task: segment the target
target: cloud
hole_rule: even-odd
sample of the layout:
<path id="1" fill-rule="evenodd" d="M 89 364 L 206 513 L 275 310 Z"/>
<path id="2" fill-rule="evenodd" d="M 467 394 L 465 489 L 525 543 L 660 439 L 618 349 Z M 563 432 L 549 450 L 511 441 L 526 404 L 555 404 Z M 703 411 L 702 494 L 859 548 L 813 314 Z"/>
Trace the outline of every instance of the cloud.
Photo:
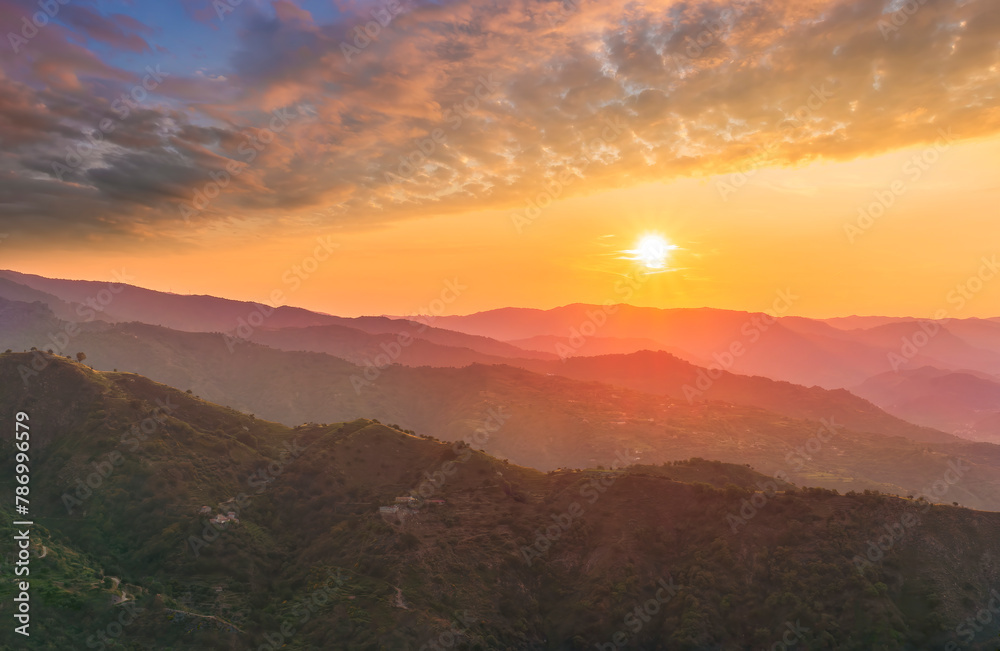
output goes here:
<path id="1" fill-rule="evenodd" d="M 683 176 L 724 173 L 753 163 L 785 167 L 820 158 L 845 160 L 935 140 L 943 127 L 962 139 L 989 136 L 999 129 L 997 56 L 1000 16 L 988 0 L 922 4 L 912 16 L 868 0 L 602 3 L 593 1 L 343 2 L 335 22 L 320 23 L 309 13 L 283 0 L 263 10 L 246 1 L 221 25 L 238 39 L 226 61 L 213 61 L 210 69 L 176 70 L 125 120 L 109 112 L 115 97 L 135 85 L 143 73 L 111 65 L 69 39 L 39 41 L 22 59 L 5 58 L 0 99 L 1 193 L 20 187 L 15 203 L 0 203 L 0 219 L 30 230 L 29 213 L 100 234 L 159 228 L 165 235 L 191 228 L 180 212 L 230 164 L 246 163 L 218 197 L 197 214 L 197 223 L 243 218 L 294 228 L 296 213 L 303 228 L 315 228 L 317 212 L 339 221 L 378 222 L 440 212 L 519 207 L 550 178 L 566 172 L 582 179 L 566 192 L 590 192 Z M 103 16 L 83 7 L 68 14 L 65 29 L 125 52 L 147 52 L 145 26 L 125 15 Z M 50 166 L 87 138 L 109 114 L 117 128 L 61 181 Z M 248 160 L 248 139 L 266 135 L 277 109 L 297 115 Z"/>
<path id="2" fill-rule="evenodd" d="M 151 35 L 155 31 L 150 27 L 125 14 L 115 14 L 103 16 L 95 10 L 79 4 L 68 4 L 60 11 L 59 18 L 65 20 L 70 27 L 89 38 L 122 51 L 141 53 L 150 49 L 142 35 Z"/>

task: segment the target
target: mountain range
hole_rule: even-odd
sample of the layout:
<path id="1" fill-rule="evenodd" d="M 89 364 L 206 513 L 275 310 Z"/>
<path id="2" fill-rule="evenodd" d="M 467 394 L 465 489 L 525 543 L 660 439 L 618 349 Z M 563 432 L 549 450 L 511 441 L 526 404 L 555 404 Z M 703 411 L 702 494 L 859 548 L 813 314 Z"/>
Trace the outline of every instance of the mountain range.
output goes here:
<path id="1" fill-rule="evenodd" d="M 52 616 L 44 633 L 54 648 L 90 643 L 129 648 L 256 648 L 426 649 L 432 643 L 472 649 L 769 648 L 787 634 L 811 648 L 945 649 L 954 639 L 981 649 L 1000 626 L 985 627 L 967 639 L 962 623 L 987 601 L 999 570 L 1000 450 L 997 441 L 999 323 L 981 319 L 941 322 L 894 318 L 809 319 L 723 311 L 573 305 L 548 311 L 508 309 L 462 317 L 343 317 L 290 307 L 157 292 L 119 282 L 95 283 L 0 273 L 0 401 L 4 413 L 31 413 L 41 596 Z M 131 609 L 136 615 L 114 640 L 106 623 Z M 653 604 L 660 618 L 628 616 L 635 603 Z M 907 362 L 891 369 L 894 352 Z"/>
<path id="2" fill-rule="evenodd" d="M 30 414 L 32 454 L 33 586 L 41 648 L 211 648 L 466 649 L 767 648 L 790 641 L 810 648 L 907 649 L 986 648 L 1000 625 L 970 626 L 986 610 L 1000 576 L 1000 514 L 882 495 L 796 487 L 738 465 L 694 459 L 658 465 L 633 464 L 621 453 L 602 468 L 540 472 L 428 435 L 416 435 L 369 419 L 288 427 L 214 404 L 132 373 L 96 371 L 79 362 L 39 352 L 48 364 L 25 386 L 21 372 L 40 357 L 30 353 L 0 353 L 0 412 Z M 10 506 L 3 505 L 3 536 L 14 536 Z M 0 445 L 12 455 L 13 433 L 5 430 Z M 4 581 L 1 595 L 6 604 L 16 585 Z M 9 473 L 0 482 L 13 491 Z"/>
<path id="3" fill-rule="evenodd" d="M 40 295 L 35 302 L 0 300 L 0 346 L 20 351 L 68 340 L 61 354 L 85 351 L 88 363 L 98 369 L 136 372 L 248 413 L 284 423 L 346 421 L 367 416 L 451 440 L 463 440 L 494 455 L 543 470 L 601 465 L 622 448 L 637 462 L 664 463 L 701 455 L 729 462 L 750 462 L 764 473 L 786 472 L 801 484 L 848 490 L 881 490 L 903 495 L 920 493 L 956 459 L 968 460 L 975 469 L 947 500 L 979 508 L 1000 506 L 1000 480 L 994 448 L 904 419 L 906 410 L 890 413 L 845 389 L 828 389 L 698 366 L 660 350 L 615 355 L 559 357 L 526 351 L 477 333 L 459 333 L 443 329 L 444 318 L 426 322 L 375 317 L 349 319 L 289 309 L 289 317 L 330 324 L 271 327 L 270 317 L 245 321 L 249 331 L 239 333 L 239 316 L 227 332 L 192 332 L 111 318 L 120 298 L 129 300 L 131 288 L 123 285 L 108 303 L 101 319 L 74 324 L 55 317 L 52 300 L 88 305 L 89 297 L 61 289 L 75 280 L 46 284 L 64 296 Z M 199 305 L 217 305 L 220 314 L 252 314 L 256 306 L 222 299 L 173 296 L 171 306 L 190 299 L 195 305 L 178 311 L 196 313 Z M 482 425 L 498 410 L 508 415 L 503 428 L 484 435 Z M 831 442 L 818 441 L 817 434 L 833 429 L 839 435 Z M 24 286 L 13 297 L 24 299 L 41 290 Z M 149 305 L 155 293 L 136 291 Z M 894 457 L 891 467 L 874 460 Z M 726 323 L 734 314 L 719 312 Z"/>

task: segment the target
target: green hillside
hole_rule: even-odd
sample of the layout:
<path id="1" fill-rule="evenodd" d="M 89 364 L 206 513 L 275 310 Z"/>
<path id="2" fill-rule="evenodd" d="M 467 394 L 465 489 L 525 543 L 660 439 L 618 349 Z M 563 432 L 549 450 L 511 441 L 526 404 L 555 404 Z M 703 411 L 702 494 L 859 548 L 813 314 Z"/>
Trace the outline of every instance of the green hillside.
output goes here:
<path id="1" fill-rule="evenodd" d="M 963 621 L 988 602 L 990 589 L 1000 584 L 1000 515 L 873 495 L 846 495 L 776 484 L 747 468 L 694 459 L 680 464 L 625 467 L 612 459 L 601 468 L 539 472 L 457 445 L 411 434 L 370 420 L 289 428 L 236 412 L 133 374 L 96 372 L 77 362 L 57 358 L 25 389 L 17 371 L 30 354 L 0 355 L 0 413 L 30 413 L 32 442 L 33 587 L 36 626 L 29 644 L 11 640 L 7 648 L 87 648 L 88 640 L 121 649 L 283 648 L 288 649 L 430 649 L 430 643 L 464 649 L 591 649 L 624 638 L 624 649 L 769 649 L 793 624 L 802 636 L 803 649 L 944 649 Z M 876 561 L 860 563 L 869 544 L 910 513 L 919 519 Z M 420 502 L 383 515 L 378 510 L 411 495 Z M 239 520 L 213 526 L 208 518 L 233 511 Z M 128 608 L 141 608 L 127 626 L 114 626 Z M 76 493 L 78 479 L 96 485 L 91 494 Z M 658 595 L 647 614 L 628 616 Z M 8 457 L 13 437 L 7 432 L 1 442 Z M 3 604 L 13 584 L 4 580 Z"/>

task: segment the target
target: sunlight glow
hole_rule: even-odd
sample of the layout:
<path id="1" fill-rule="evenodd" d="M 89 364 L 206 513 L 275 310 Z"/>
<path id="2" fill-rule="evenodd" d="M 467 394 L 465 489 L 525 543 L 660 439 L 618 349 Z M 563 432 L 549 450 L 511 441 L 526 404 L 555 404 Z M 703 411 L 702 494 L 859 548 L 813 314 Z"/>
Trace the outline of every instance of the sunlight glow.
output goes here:
<path id="1" fill-rule="evenodd" d="M 672 251 L 678 248 L 661 235 L 657 234 L 647 234 L 640 238 L 634 249 L 627 251 L 630 255 L 630 259 L 634 260 L 648 270 L 660 270 L 665 269 Z"/>

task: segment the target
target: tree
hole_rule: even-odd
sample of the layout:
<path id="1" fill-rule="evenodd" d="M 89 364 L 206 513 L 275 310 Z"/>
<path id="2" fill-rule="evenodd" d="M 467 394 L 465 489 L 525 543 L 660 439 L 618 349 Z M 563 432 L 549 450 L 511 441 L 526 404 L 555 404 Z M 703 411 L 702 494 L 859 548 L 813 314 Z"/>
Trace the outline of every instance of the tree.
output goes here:
<path id="1" fill-rule="evenodd" d="M 85 353 L 81 352 L 76 353 L 76 357 L 79 362 L 83 362 L 87 357 Z"/>

